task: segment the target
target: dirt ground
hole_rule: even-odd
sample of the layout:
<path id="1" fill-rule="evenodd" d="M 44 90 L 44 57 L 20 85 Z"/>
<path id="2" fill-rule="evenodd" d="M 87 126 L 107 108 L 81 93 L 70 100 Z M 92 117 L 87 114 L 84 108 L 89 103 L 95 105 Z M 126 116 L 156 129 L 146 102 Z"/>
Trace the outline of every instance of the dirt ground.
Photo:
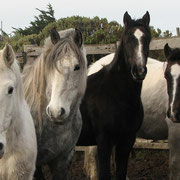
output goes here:
<path id="1" fill-rule="evenodd" d="M 159 150 L 139 149 L 134 149 L 129 161 L 128 170 L 128 176 L 130 180 L 168 180 L 169 169 L 168 166 L 168 157 L 169 151 L 167 150 Z M 82 152 L 76 152 L 75 156 L 70 173 L 70 180 L 88 180 L 88 178 L 86 178 L 85 173 L 83 169 L 83 163 L 84 153 Z"/>

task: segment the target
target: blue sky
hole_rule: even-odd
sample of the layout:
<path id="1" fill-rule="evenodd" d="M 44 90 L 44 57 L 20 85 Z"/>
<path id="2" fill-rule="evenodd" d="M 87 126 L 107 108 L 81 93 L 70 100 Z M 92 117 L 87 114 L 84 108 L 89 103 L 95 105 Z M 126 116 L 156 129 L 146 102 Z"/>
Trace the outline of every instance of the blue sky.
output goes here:
<path id="1" fill-rule="evenodd" d="M 87 17 L 91 17 L 98 16 L 102 18 L 106 18 L 109 20 L 115 20 L 122 24 L 123 24 L 123 16 L 126 11 L 130 14 L 132 18 L 139 18 L 143 16 L 147 10 L 149 11 L 151 18 L 150 24 L 156 28 L 162 29 L 162 31 L 169 30 L 174 34 L 176 34 L 176 27 L 180 27 L 180 0 L 167 0 L 169 1 L 161 0 L 100 0 L 41 0 L 2 0 L 0 4 L 0 19 L 3 23 L 3 30 L 8 33 L 12 32 L 12 27 L 19 28 L 24 28 L 25 26 L 29 26 L 29 22 L 33 20 L 35 15 L 37 16 L 39 13 L 35 8 L 46 10 L 47 4 L 50 3 L 55 11 L 55 18 L 58 19 L 62 17 L 65 17 L 74 15 L 78 15 Z"/>

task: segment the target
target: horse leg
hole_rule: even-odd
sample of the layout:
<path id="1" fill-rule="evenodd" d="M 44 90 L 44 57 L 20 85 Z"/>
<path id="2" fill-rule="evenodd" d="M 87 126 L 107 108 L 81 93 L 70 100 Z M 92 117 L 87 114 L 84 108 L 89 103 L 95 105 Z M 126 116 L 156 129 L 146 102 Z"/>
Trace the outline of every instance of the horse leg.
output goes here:
<path id="1" fill-rule="evenodd" d="M 38 180 L 45 180 L 42 170 L 42 168 L 40 167 L 36 167 L 36 169 L 34 175 L 35 179 Z"/>
<path id="2" fill-rule="evenodd" d="M 110 157 L 112 149 L 112 145 L 110 145 L 110 141 L 106 138 L 104 138 L 106 137 L 102 135 L 97 138 L 97 144 L 98 144 L 97 148 L 98 166 L 97 165 L 98 169 L 99 180 L 109 180 L 111 179 L 110 174 Z"/>
<path id="3" fill-rule="evenodd" d="M 71 165 L 74 154 L 74 150 L 72 150 L 69 154 L 65 155 L 62 154 L 57 157 L 49 163 L 48 163 L 52 176 L 52 180 L 67 180 L 68 178 L 68 173 L 70 166 Z"/>
<path id="4" fill-rule="evenodd" d="M 135 136 L 133 137 L 129 137 L 128 139 L 124 139 L 123 142 L 119 142 L 116 146 L 115 158 L 116 164 L 116 180 L 126 180 L 127 169 L 129 156 L 130 153 L 135 141 Z"/>
<path id="5" fill-rule="evenodd" d="M 169 120 L 169 122 L 167 119 L 168 125 L 168 136 L 169 152 L 169 159 L 170 175 L 170 179 L 173 180 L 180 180 L 180 124 L 174 123 Z"/>

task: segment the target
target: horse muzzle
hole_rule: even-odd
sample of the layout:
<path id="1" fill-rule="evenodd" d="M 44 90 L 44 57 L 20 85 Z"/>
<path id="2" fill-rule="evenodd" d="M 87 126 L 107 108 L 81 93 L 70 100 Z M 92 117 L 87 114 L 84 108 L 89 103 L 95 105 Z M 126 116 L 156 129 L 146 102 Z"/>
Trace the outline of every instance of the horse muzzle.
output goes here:
<path id="1" fill-rule="evenodd" d="M 145 78 L 147 73 L 147 68 L 145 67 L 138 67 L 134 66 L 131 71 L 132 76 L 134 80 L 138 82 L 142 82 Z"/>
<path id="2" fill-rule="evenodd" d="M 50 120 L 56 124 L 60 125 L 64 125 L 65 124 L 67 115 L 65 109 L 64 108 L 60 108 L 60 110 L 59 111 L 55 111 L 55 112 L 51 110 L 49 106 L 48 106 L 46 110 L 47 115 L 49 116 Z"/>

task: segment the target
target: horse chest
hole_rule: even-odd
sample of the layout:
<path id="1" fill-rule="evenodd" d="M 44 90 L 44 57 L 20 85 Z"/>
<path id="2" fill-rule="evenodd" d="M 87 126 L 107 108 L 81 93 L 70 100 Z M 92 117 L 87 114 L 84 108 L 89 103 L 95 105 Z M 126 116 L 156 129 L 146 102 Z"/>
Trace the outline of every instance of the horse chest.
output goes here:
<path id="1" fill-rule="evenodd" d="M 75 146 L 75 144 L 77 141 L 80 133 L 81 127 L 81 119 L 75 118 L 73 119 L 75 119 L 73 123 L 71 122 L 70 122 L 63 126 L 59 125 L 53 123 L 48 120 L 46 120 L 46 123 L 43 128 L 43 133 L 41 139 L 39 136 L 38 139 L 38 156 L 37 160 L 38 164 L 47 163 L 52 159 L 56 157 L 61 154 L 65 155 L 67 152 L 67 154 L 71 152 Z"/>
<path id="2" fill-rule="evenodd" d="M 142 113 L 139 113 L 138 109 L 134 114 L 131 108 L 129 109 L 121 109 L 123 110 L 117 109 L 117 111 L 113 113 L 113 115 L 111 119 L 107 121 L 107 125 L 106 123 L 108 129 L 111 130 L 112 134 L 122 135 L 136 132 L 139 128 L 142 123 L 143 117 Z"/>
<path id="3" fill-rule="evenodd" d="M 139 128 L 142 122 L 143 118 L 143 112 L 141 104 L 138 104 L 138 106 L 133 106 L 132 104 L 123 102 L 124 101 L 113 101 L 113 104 L 110 103 L 112 101 L 109 101 L 110 105 L 107 102 L 106 107 L 104 104 L 104 107 L 100 106 L 99 103 L 93 105 L 95 106 L 91 107 L 90 106 L 90 111 L 87 113 L 88 112 L 83 112 L 84 117 L 82 118 L 86 119 L 85 114 L 88 114 L 90 115 L 91 122 L 96 132 L 100 132 L 102 131 L 107 132 L 113 135 L 113 136 L 123 134 L 121 135 L 127 134 L 132 132 L 132 133 L 136 132 Z"/>
<path id="4" fill-rule="evenodd" d="M 24 158 L 21 154 L 20 154 L 14 153 L 16 154 L 11 154 L 11 156 L 5 154 L 5 155 L 1 161 L 0 162 L 0 179 L 5 180 L 3 179 L 7 180 L 18 179 L 16 178 L 23 177 L 28 171 L 28 165 L 26 165 L 30 162 L 26 162 Z M 18 161 L 18 159 L 21 159 L 21 161 Z"/>

